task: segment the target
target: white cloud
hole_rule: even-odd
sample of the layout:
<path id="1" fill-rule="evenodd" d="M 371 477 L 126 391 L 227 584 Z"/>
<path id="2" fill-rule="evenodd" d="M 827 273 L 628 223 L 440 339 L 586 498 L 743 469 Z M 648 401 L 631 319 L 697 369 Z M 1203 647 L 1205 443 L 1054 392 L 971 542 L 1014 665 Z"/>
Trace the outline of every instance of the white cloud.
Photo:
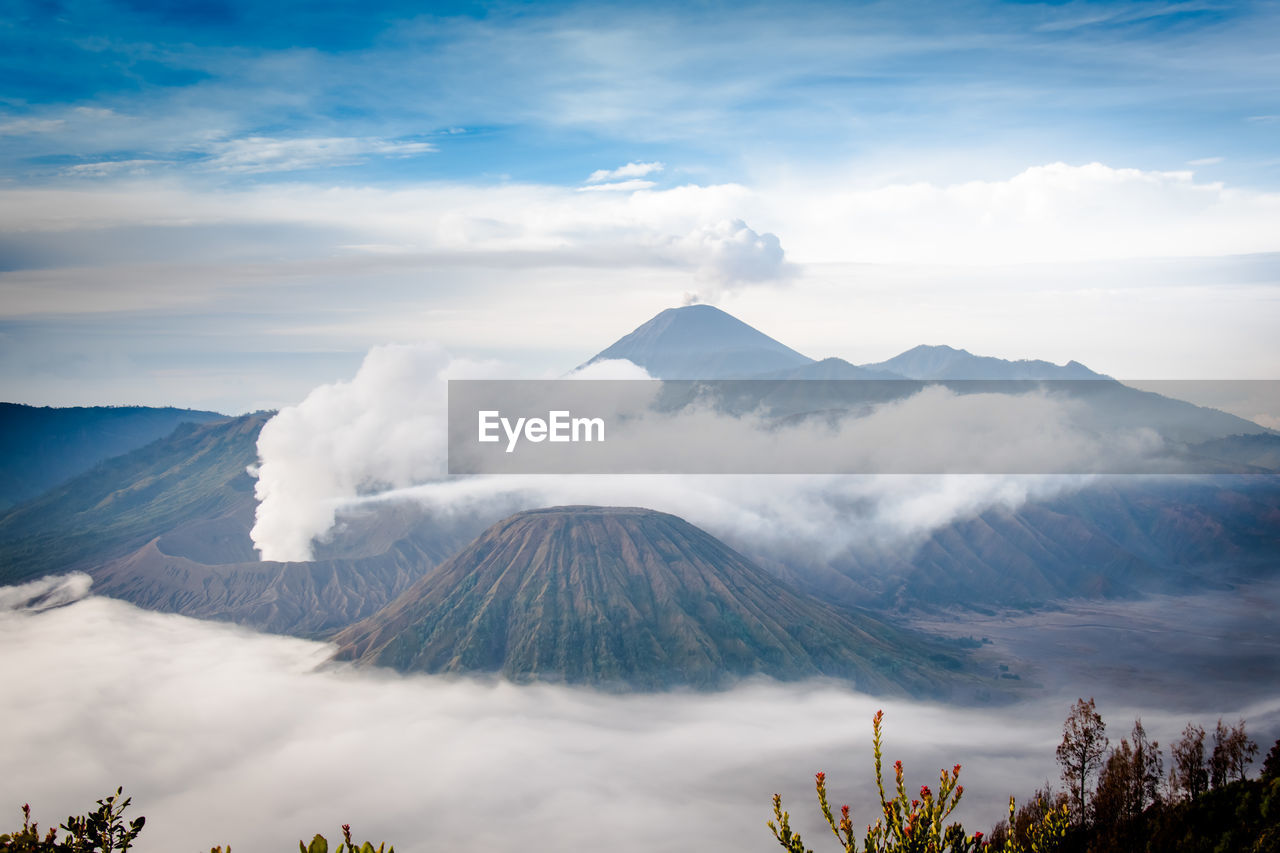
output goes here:
<path id="1" fill-rule="evenodd" d="M 1215 3 L 1187 2 L 1175 2 L 1160 4 L 1119 4 L 1116 8 L 1101 11 L 1091 4 L 1067 3 L 1059 9 L 1054 9 L 1055 18 L 1038 25 L 1035 29 L 1042 32 L 1055 32 L 1072 30 L 1102 24 L 1123 24 L 1200 11 L 1217 11 L 1220 7 Z"/>
<path id="2" fill-rule="evenodd" d="M 334 669 L 315 671 L 330 647 L 137 610 L 119 601 L 95 598 L 36 616 L 0 613 L 0 677 L 34 688 L 0 696 L 0 746 L 11 766 L 25 768 L 0 780 L 0 797 L 9 809 L 28 801 L 42 826 L 79 811 L 121 783 L 134 800 L 129 816 L 147 816 L 138 852 L 192 849 L 226 843 L 236 850 L 279 850 L 318 831 L 332 837 L 348 822 L 354 834 L 407 849 L 514 851 L 614 850 L 629 853 L 667 848 L 673 838 L 698 849 L 765 847 L 770 794 L 779 789 L 806 827 L 816 815 L 811 785 L 813 771 L 826 768 L 840 797 L 854 798 L 858 818 L 874 819 L 869 720 L 877 708 L 886 707 L 888 754 L 905 761 L 911 780 L 927 781 L 940 766 L 964 761 L 969 813 L 984 826 L 997 819 L 1008 788 L 1031 790 L 1053 763 L 1041 741 L 1056 723 L 1045 713 L 946 710 L 899 701 L 881 702 L 826 685 L 750 685 L 726 694 L 603 695 L 592 691 Z M 1009 768 L 1011 754 L 1025 763 Z"/>
<path id="3" fill-rule="evenodd" d="M 631 192 L 648 189 L 656 186 L 655 182 L 643 180 L 625 180 L 614 182 L 590 185 L 577 188 L 579 192 L 597 192 L 601 191 L 614 192 Z"/>
<path id="4" fill-rule="evenodd" d="M 272 223 L 346 229 L 363 237 L 342 242 L 405 246 L 415 251 L 460 250 L 482 252 L 574 251 L 603 257 L 624 245 L 670 264 L 672 239 L 721 247 L 726 263 L 702 270 L 707 277 L 768 278 L 773 234 L 795 263 L 992 264 L 1228 255 L 1280 251 L 1280 193 L 1239 189 L 1220 182 L 1198 182 L 1191 171 L 1167 172 L 1056 163 L 1027 169 L 1007 179 L 949 184 L 899 183 L 867 188 L 824 175 L 813 183 L 790 181 L 747 187 L 738 184 L 690 185 L 639 192 L 576 192 L 574 188 L 519 184 L 482 185 L 424 184 L 398 188 L 293 184 L 207 193 L 174 181 L 127 180 L 76 190 L 59 187 L 0 190 L 0 229 L 16 232 L 174 223 L 174 211 L 181 211 L 181 223 Z M 397 143 L 382 149 L 366 140 L 344 140 L 329 147 L 324 140 L 268 140 L 258 144 L 234 143 L 215 160 L 219 168 L 246 170 L 295 169 L 383 151 L 412 152 Z M 737 220 L 749 224 L 756 237 L 743 230 L 719 233 Z M 729 258 L 754 259 L 738 266 Z"/>
<path id="5" fill-rule="evenodd" d="M 756 232 L 739 219 L 706 224 L 696 229 L 681 239 L 678 244 L 680 250 L 687 253 L 697 266 L 697 276 L 710 286 L 698 295 L 704 301 L 714 301 L 725 289 L 750 283 L 773 281 L 785 278 L 789 272 L 781 244 L 776 234 Z"/>
<path id="6" fill-rule="evenodd" d="M 801 262 L 833 262 L 991 264 L 1227 255 L 1280 250 L 1280 193 L 1236 189 L 1219 182 L 1197 182 L 1190 171 L 1147 171 L 1092 163 L 1078 166 L 1054 163 L 1027 169 L 1009 179 L 951 184 L 912 183 L 862 189 L 843 188 L 826 177 L 822 186 L 784 185 L 756 190 L 761 196 L 778 200 L 773 216 L 756 218 L 783 236 L 791 256 Z"/>
<path id="7" fill-rule="evenodd" d="M 578 368 L 565 375 L 564 379 L 587 380 L 650 380 L 654 378 L 643 368 L 626 359 L 605 359 Z"/>
<path id="8" fill-rule="evenodd" d="M 164 165 L 166 161 L 151 159 L 128 159 L 130 160 L 107 161 L 79 164 L 71 166 L 64 170 L 67 175 L 87 177 L 109 177 L 123 175 L 145 175 L 155 167 Z"/>
<path id="9" fill-rule="evenodd" d="M 106 119 L 118 117 L 120 115 L 113 110 L 108 108 L 99 108 L 95 107 L 79 106 L 72 111 L 79 116 L 90 119 Z"/>
<path id="10" fill-rule="evenodd" d="M 61 129 L 66 125 L 66 121 L 61 119 L 17 119 L 0 123 L 0 136 L 11 136 L 54 132 Z"/>
<path id="11" fill-rule="evenodd" d="M 1195 159 L 1187 161 L 1187 165 L 1192 166 L 1199 166 L 1216 165 L 1224 162 L 1224 158 L 1220 156 L 1213 156 L 1211 157 L 1207 157 Z"/>
<path id="12" fill-rule="evenodd" d="M 88 595 L 92 585 L 92 578 L 85 573 L 77 572 L 66 575 L 50 576 L 15 586 L 0 586 L 0 613 L 11 611 L 19 612 L 37 612 L 63 606 L 82 599 Z"/>
<path id="13" fill-rule="evenodd" d="M 207 168 L 218 171 L 242 173 L 274 172 L 333 167 L 362 163 L 370 156 L 409 157 L 437 151 L 436 146 L 426 142 L 388 140 L 370 137 L 297 138 L 247 137 L 213 144 L 208 148 L 211 156 L 204 164 Z"/>
<path id="14" fill-rule="evenodd" d="M 558 851 L 607 849 L 623 853 L 672 849 L 765 850 L 773 843 L 764 824 L 776 790 L 804 833 L 823 828 L 813 798 L 813 772 L 826 770 L 835 803 L 851 803 L 856 821 L 875 821 L 876 801 L 870 739 L 872 714 L 885 709 L 885 764 L 902 759 L 910 786 L 936 779 L 937 768 L 961 763 L 966 793 L 956 816 L 969 830 L 986 829 L 1003 815 L 1010 793 L 1022 798 L 1058 772 L 1052 754 L 1074 691 L 1006 707 L 968 709 L 863 696 L 834 685 L 750 683 L 719 694 L 609 695 L 588 690 L 319 667 L 331 646 L 136 609 L 124 602 L 95 597 L 43 613 L 0 612 L 0 682 L 25 688 L 0 691 L 0 752 L 17 771 L 0 775 L 0 802 L 12 820 L 26 801 L 42 825 L 51 825 L 122 784 L 134 800 L 128 816 L 146 815 L 137 853 L 201 849 L 220 843 L 236 850 L 283 850 L 318 831 L 333 839 L 344 822 L 358 835 L 408 850 Z M 1166 743 L 1186 724 L 1187 713 L 1108 701 L 1098 693 L 1104 719 L 1120 733 L 1140 713 L 1152 737 Z M 1242 707 L 1220 692 L 1199 702 L 1206 718 L 1247 716 L 1252 733 L 1275 730 L 1275 699 Z M 1084 675 L 1097 688 L 1097 666 Z"/>
<path id="15" fill-rule="evenodd" d="M 596 170 L 587 178 L 587 183 L 596 183 L 620 179 L 641 178 L 664 170 L 665 164 L 658 162 L 630 162 L 624 166 L 611 170 Z"/>

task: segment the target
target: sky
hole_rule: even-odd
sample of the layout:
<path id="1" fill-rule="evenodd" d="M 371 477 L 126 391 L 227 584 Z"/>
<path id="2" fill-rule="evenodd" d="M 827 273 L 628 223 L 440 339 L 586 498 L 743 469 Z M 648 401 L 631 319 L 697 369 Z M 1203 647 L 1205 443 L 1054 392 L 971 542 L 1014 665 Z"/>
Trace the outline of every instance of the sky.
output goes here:
<path id="1" fill-rule="evenodd" d="M 560 376 L 664 308 L 696 300 L 714 303 L 807 355 L 874 363 L 923 342 L 1008 358 L 1075 359 L 1115 377 L 1141 379 L 1274 379 L 1280 366 L 1280 6 L 1273 2 L 625 4 L 479 3 L 19 2 L 0 21 L 0 399 L 43 405 L 118 404 L 181 405 L 233 413 L 295 404 L 317 385 L 351 377 L 370 348 L 389 343 L 439 345 L 454 357 L 495 362 L 506 376 Z"/>

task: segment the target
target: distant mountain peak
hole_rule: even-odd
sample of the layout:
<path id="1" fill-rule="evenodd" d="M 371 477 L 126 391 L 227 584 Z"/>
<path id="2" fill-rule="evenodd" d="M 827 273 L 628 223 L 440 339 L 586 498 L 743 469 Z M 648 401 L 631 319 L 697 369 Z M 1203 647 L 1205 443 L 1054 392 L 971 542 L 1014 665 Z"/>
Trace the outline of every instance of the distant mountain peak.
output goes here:
<path id="1" fill-rule="evenodd" d="M 740 378 L 801 367 L 814 361 L 723 311 L 711 305 L 697 304 L 664 310 L 595 356 L 583 365 L 610 359 L 626 359 L 644 368 L 653 376 L 664 379 L 699 379 Z"/>

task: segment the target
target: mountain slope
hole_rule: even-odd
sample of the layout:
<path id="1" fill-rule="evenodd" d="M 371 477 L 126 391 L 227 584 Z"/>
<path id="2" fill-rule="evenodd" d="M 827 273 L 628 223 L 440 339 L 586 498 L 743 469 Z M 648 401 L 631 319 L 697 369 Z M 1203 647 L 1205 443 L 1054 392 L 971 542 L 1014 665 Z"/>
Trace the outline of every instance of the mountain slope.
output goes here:
<path id="1" fill-rule="evenodd" d="M 300 564 L 250 560 L 244 562 L 208 564 L 164 551 L 164 538 L 153 540 L 128 556 L 91 568 L 95 593 L 126 600 L 143 608 L 241 624 L 263 631 L 319 638 L 375 613 L 455 549 L 455 540 L 426 527 L 415 535 L 406 535 L 378 553 L 360 557 L 325 559 Z"/>
<path id="2" fill-rule="evenodd" d="M 218 413 L 172 408 L 120 407 L 83 407 L 63 408 L 37 407 L 11 403 L 0 403 L 0 510 L 34 497 L 112 457 L 134 450 L 171 433 L 181 423 L 206 423 L 226 418 Z"/>
<path id="3" fill-rule="evenodd" d="M 1184 478 L 1101 478 L 1082 489 L 1013 508 L 996 506 L 935 530 L 913 545 L 891 550 L 853 549 L 828 559 L 807 561 L 794 551 L 769 556 L 768 566 L 786 562 L 786 575 L 807 591 L 838 601 L 854 601 L 889 612 L 942 607 L 1040 607 L 1062 599 L 1130 598 L 1150 593 L 1182 594 L 1214 589 L 1270 575 L 1280 563 L 1280 476 L 1255 475 Z"/>
<path id="4" fill-rule="evenodd" d="M 261 413 L 200 425 L 182 424 L 169 436 L 101 464 L 90 471 L 0 516 L 0 583 L 10 583 L 48 573 L 65 571 L 120 556 L 189 521 L 217 519 L 252 505 L 253 483 L 245 468 L 256 461 L 256 437 L 269 414 Z"/>
<path id="5" fill-rule="evenodd" d="M 713 688 L 754 673 L 787 680 L 822 675 L 850 679 L 861 691 L 931 695 L 955 685 L 960 662 L 921 639 L 795 592 L 714 537 L 674 516 L 642 508 L 559 507 L 522 512 L 494 525 L 462 551 L 421 579 L 382 612 L 337 634 L 337 659 L 389 666 L 402 671 L 499 673 L 514 680 L 545 680 L 648 689 L 685 685 Z"/>
<path id="6" fill-rule="evenodd" d="M 737 378 L 797 368 L 812 363 L 811 359 L 789 348 L 721 310 L 708 305 L 693 305 L 663 311 L 589 360 L 586 364 L 609 359 L 626 359 L 644 368 L 656 379 L 704 379 Z"/>
<path id="7" fill-rule="evenodd" d="M 256 439 L 269 414 L 263 413 L 202 425 L 185 425 L 164 439 L 109 461 L 0 517 L 0 583 L 13 583 L 33 577 L 79 569 L 94 577 L 94 592 L 119 598 L 149 609 L 239 623 L 262 630 L 317 637 L 371 615 L 482 529 L 492 518 L 471 518 L 464 513 L 442 523 L 411 507 L 386 504 L 371 512 L 345 512 L 332 541 L 318 544 L 318 560 L 307 563 L 260 562 L 249 535 L 255 517 L 254 481 L 245 469 L 257 460 Z"/>
<path id="8" fill-rule="evenodd" d="M 856 366 L 840 358 L 831 357 L 797 367 L 758 375 L 750 378 L 769 380 L 790 379 L 816 381 L 849 380 L 899 380 L 903 377 L 887 371 Z"/>

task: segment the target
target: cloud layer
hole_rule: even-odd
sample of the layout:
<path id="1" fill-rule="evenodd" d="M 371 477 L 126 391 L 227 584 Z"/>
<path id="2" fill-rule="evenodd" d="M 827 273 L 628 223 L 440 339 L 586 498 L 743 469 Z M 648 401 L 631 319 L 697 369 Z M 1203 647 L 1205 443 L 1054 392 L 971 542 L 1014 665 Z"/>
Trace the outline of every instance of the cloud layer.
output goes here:
<path id="1" fill-rule="evenodd" d="M 781 790 L 804 826 L 812 827 L 811 773 L 825 768 L 840 799 L 853 802 L 858 820 L 873 818 L 868 722 L 877 707 L 886 707 L 890 756 L 905 758 L 911 779 L 928 781 L 940 766 L 965 763 L 966 816 L 982 827 L 999 817 L 1001 799 L 1012 791 L 1029 791 L 1050 774 L 1060 707 L 977 712 L 872 700 L 834 687 L 749 685 L 721 695 L 606 696 L 588 691 L 315 669 L 328 653 L 328 646 L 140 611 L 118 601 L 94 598 L 41 614 L 0 612 L 0 679 L 30 687 L 0 696 L 0 746 L 14 772 L 0 781 L 0 797 L 13 823 L 19 804 L 29 801 L 43 825 L 79 810 L 122 783 L 147 821 L 139 853 L 230 843 L 235 850 L 285 849 L 299 838 L 349 822 L 358 836 L 387 839 L 402 849 L 553 850 L 605 848 L 629 853 L 671 846 L 765 848 L 769 796 Z"/>
<path id="2" fill-rule="evenodd" d="M 775 554 L 789 546 L 835 554 L 846 548 L 907 547 L 934 529 L 994 505 L 1016 507 L 1031 496 L 1043 497 L 1080 486 L 1086 478 L 1049 476 L 693 476 L 650 475 L 626 477 L 530 476 L 447 477 L 446 378 L 496 378 L 496 367 L 453 362 L 438 348 L 399 346 L 373 349 L 353 379 L 316 388 L 300 405 L 285 408 L 265 426 L 259 439 L 258 510 L 251 537 L 265 560 L 309 560 L 313 540 L 329 534 L 342 507 L 387 498 L 415 500 L 443 514 L 462 506 L 495 520 L 517 509 L 558 504 L 636 505 L 671 512 L 715 533 Z M 940 420 L 980 432 L 994 428 L 990 402 L 936 394 L 924 395 L 852 423 L 852 445 L 881 452 L 884 436 L 897 434 L 899 453 L 917 456 Z M 998 401 L 1011 409 L 993 420 L 1013 431 L 1008 442 L 1027 437 L 1027 419 L 1033 416 L 1052 440 L 1034 442 L 1024 453 L 1088 459 L 1102 451 L 1097 439 L 1059 423 L 1062 406 L 1042 399 Z M 671 437 L 659 436 L 679 464 L 682 451 L 697 455 L 698 437 L 733 435 L 714 417 L 700 428 L 673 422 Z M 638 375 L 625 365 L 607 364 L 579 378 L 614 378 Z M 923 429 L 920 441 L 902 440 L 901 434 Z"/>

